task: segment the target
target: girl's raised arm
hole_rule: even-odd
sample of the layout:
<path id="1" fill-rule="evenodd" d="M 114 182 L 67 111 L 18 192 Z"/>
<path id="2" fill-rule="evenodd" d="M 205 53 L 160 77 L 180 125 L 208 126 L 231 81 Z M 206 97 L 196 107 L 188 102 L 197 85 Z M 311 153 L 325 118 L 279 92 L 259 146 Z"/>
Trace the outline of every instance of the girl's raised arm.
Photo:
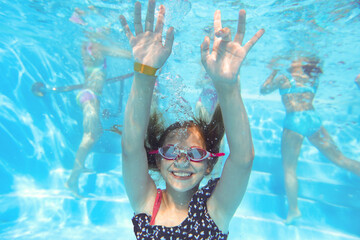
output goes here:
<path id="1" fill-rule="evenodd" d="M 209 51 L 210 41 L 210 37 L 205 37 L 204 41 L 201 47 L 202 62 L 207 72 L 213 81 L 218 95 L 219 101 L 222 111 L 227 139 L 229 144 L 230 154 L 225 164 L 220 180 L 207 204 L 210 215 L 219 226 L 223 230 L 227 229 L 230 221 L 241 201 L 245 192 L 252 166 L 254 155 L 254 151 L 247 113 L 244 106 L 241 95 L 239 78 L 238 77 L 241 65 L 248 52 L 257 41 L 264 33 L 263 29 L 259 30 L 246 44 L 242 46 L 242 42 L 245 34 L 245 22 L 246 14 L 244 10 L 240 10 L 239 14 L 237 34 L 232 42 L 230 28 L 222 28 L 221 21 L 221 14 L 219 10 L 214 14 L 214 30 L 215 34 L 212 52 Z"/>
<path id="2" fill-rule="evenodd" d="M 133 56 L 135 61 L 134 66 L 135 74 L 129 98 L 126 106 L 122 139 L 122 151 L 123 177 L 127 194 L 131 204 L 135 213 L 151 213 L 156 193 L 156 187 L 148 172 L 147 155 L 144 146 L 145 135 L 149 119 L 151 100 L 156 78 L 155 73 L 157 69 L 161 68 L 171 53 L 174 36 L 172 27 L 167 30 L 165 45 L 162 44 L 162 35 L 164 20 L 165 9 L 163 5 L 160 6 L 157 22 L 154 30 L 154 23 L 155 1 L 149 0 L 144 30 L 141 21 L 141 4 L 136 1 L 135 6 L 134 23 L 135 35 L 131 32 L 124 16 L 120 15 L 120 20 L 127 37 L 132 48 Z"/>

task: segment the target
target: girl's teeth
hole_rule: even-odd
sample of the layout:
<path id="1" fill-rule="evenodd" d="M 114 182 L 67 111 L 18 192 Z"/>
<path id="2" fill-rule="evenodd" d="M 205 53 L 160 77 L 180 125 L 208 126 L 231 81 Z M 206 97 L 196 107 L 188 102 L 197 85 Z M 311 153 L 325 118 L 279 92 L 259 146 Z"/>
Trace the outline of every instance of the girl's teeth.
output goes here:
<path id="1" fill-rule="evenodd" d="M 191 173 L 179 172 L 174 172 L 172 173 L 176 176 L 183 177 L 187 177 L 191 175 Z"/>

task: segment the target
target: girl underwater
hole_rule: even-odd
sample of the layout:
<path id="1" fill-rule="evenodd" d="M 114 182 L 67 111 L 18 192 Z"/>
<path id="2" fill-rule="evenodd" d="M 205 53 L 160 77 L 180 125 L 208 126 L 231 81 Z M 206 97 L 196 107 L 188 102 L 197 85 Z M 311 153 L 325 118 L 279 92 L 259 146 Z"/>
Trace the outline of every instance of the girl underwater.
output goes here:
<path id="1" fill-rule="evenodd" d="M 122 140 L 122 150 L 123 178 L 127 194 L 135 214 L 132 220 L 137 239 L 227 239 L 230 222 L 242 199 L 246 190 L 254 156 L 254 152 L 248 118 L 242 99 L 238 77 L 241 64 L 251 48 L 264 33 L 263 29 L 259 30 L 246 44 L 242 46 L 245 30 L 246 14 L 244 10 L 239 10 L 238 27 L 234 40 L 231 39 L 230 29 L 222 27 L 220 10 L 216 11 L 214 17 L 214 41 L 211 53 L 209 49 L 210 38 L 206 36 L 201 46 L 201 57 L 203 66 L 213 82 L 218 96 L 219 103 L 209 123 L 199 118 L 183 122 L 176 122 L 166 129 L 161 126 L 158 113 L 150 115 L 150 110 L 157 71 L 163 66 L 171 53 L 174 39 L 174 29 L 171 27 L 167 30 L 165 44 L 162 44 L 162 34 L 164 22 L 165 7 L 160 5 L 157 21 L 154 29 L 155 0 L 149 0 L 144 30 L 141 21 L 141 3 L 135 2 L 134 25 L 135 35 L 131 32 L 124 16 L 120 16 L 120 20 L 133 51 L 135 75 L 125 112 Z M 210 173 L 219 156 L 223 156 L 218 149 L 225 130 L 230 152 L 225 164 L 220 178 L 210 180 L 207 185 L 199 190 L 199 185 L 204 176 Z M 158 190 L 149 173 L 149 169 L 158 169 L 165 181 L 166 189 Z"/>

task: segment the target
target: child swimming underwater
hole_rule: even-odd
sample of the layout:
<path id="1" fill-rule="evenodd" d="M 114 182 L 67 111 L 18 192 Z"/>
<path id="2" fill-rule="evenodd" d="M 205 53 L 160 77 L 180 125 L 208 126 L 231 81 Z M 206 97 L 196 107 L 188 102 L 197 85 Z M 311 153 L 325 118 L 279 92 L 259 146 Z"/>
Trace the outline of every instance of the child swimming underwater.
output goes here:
<path id="1" fill-rule="evenodd" d="M 135 234 L 138 239 L 195 239 L 227 239 L 230 222 L 243 197 L 246 190 L 254 156 L 254 152 L 247 114 L 241 97 L 238 76 L 241 64 L 251 48 L 263 34 L 265 30 L 260 30 L 242 47 L 245 30 L 245 10 L 239 11 L 238 28 L 234 40 L 231 39 L 230 29 L 221 27 L 221 11 L 216 11 L 214 17 L 214 26 L 215 34 L 212 52 L 209 51 L 210 38 L 206 36 L 201 47 L 201 57 L 205 70 L 214 83 L 220 106 L 215 111 L 209 123 L 198 119 L 175 123 L 166 129 L 159 123 L 157 114 L 150 115 L 150 108 L 157 72 L 164 64 L 171 53 L 174 37 L 174 29 L 171 27 L 167 30 L 165 44 L 162 44 L 162 37 L 165 9 L 161 4 L 155 28 L 154 23 L 155 1 L 149 0 L 144 30 L 141 20 L 141 5 L 138 1 L 135 5 L 135 16 L 134 20 L 135 36 L 130 29 L 123 15 L 119 17 L 133 51 L 135 75 L 125 113 L 122 141 L 123 165 L 123 176 L 127 194 L 135 214 L 133 221 Z M 199 190 L 199 185 L 204 176 L 210 173 L 219 156 L 219 144 L 225 130 L 230 151 L 220 178 L 212 180 L 204 187 Z M 166 190 L 158 190 L 148 171 L 155 168 L 160 172 L 166 184 Z"/>

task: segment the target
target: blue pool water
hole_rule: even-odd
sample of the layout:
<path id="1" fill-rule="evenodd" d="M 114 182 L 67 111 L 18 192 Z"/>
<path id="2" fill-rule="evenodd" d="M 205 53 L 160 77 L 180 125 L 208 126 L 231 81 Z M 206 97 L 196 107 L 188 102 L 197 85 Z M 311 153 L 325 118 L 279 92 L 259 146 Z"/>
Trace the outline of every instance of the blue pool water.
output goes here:
<path id="1" fill-rule="evenodd" d="M 277 93 L 265 96 L 259 94 L 259 86 L 272 71 L 266 65 L 275 57 L 314 53 L 323 60 L 323 74 L 320 80 L 320 86 L 314 103 L 326 128 L 345 155 L 359 161 L 360 151 L 360 90 L 353 81 L 360 72 L 360 47 L 360 1 L 344 0 L 335 1 L 319 0 L 297 1 L 285 0 L 201 1 L 169 0 L 163 2 L 167 9 L 166 26 L 174 26 L 176 30 L 173 52 L 159 80 L 163 93 L 160 107 L 164 111 L 169 122 L 188 116 L 194 107 L 201 90 L 195 83 L 202 78 L 204 73 L 200 63 L 200 45 L 205 35 L 211 34 L 213 13 L 217 8 L 222 10 L 223 26 L 228 26 L 235 31 L 238 9 L 247 9 L 247 31 L 246 40 L 260 28 L 265 28 L 266 32 L 262 39 L 254 46 L 243 65 L 241 72 L 242 95 L 248 112 L 255 148 L 256 155 L 248 189 L 243 201 L 231 222 L 229 239 L 360 239 L 360 178 L 332 164 L 306 140 L 301 151 L 297 173 L 299 177 L 299 205 L 303 216 L 294 225 L 284 225 L 283 220 L 286 216 L 287 209 L 280 152 L 280 144 L 284 111 L 280 97 Z M 111 37 L 123 48 L 130 49 L 117 19 L 119 14 L 124 14 L 131 24 L 134 1 L 105 0 L 101 1 L 82 1 L 0 0 L 0 225 L 0 239 L 134 239 L 130 220 L 133 214 L 124 190 L 121 165 L 121 137 L 106 131 L 89 155 L 86 164 L 93 171 L 80 177 L 80 190 L 86 197 L 77 200 L 64 186 L 72 168 L 76 151 L 82 136 L 82 112 L 75 100 L 77 91 L 62 93 L 48 93 L 43 97 L 37 97 L 31 91 L 31 86 L 36 82 L 41 82 L 49 86 L 62 86 L 80 84 L 84 81 L 80 49 L 83 38 L 82 28 L 68 20 L 75 7 L 85 8 L 92 3 L 107 17 L 106 23 L 112 24 Z M 110 113 L 110 118 L 102 118 L 104 129 L 116 124 L 122 124 L 124 108 L 131 84 L 131 78 L 105 86 L 100 110 Z M 108 78 L 132 72 L 132 62 L 108 57 Z M 279 62 L 279 67 L 284 67 L 288 62 Z"/>

